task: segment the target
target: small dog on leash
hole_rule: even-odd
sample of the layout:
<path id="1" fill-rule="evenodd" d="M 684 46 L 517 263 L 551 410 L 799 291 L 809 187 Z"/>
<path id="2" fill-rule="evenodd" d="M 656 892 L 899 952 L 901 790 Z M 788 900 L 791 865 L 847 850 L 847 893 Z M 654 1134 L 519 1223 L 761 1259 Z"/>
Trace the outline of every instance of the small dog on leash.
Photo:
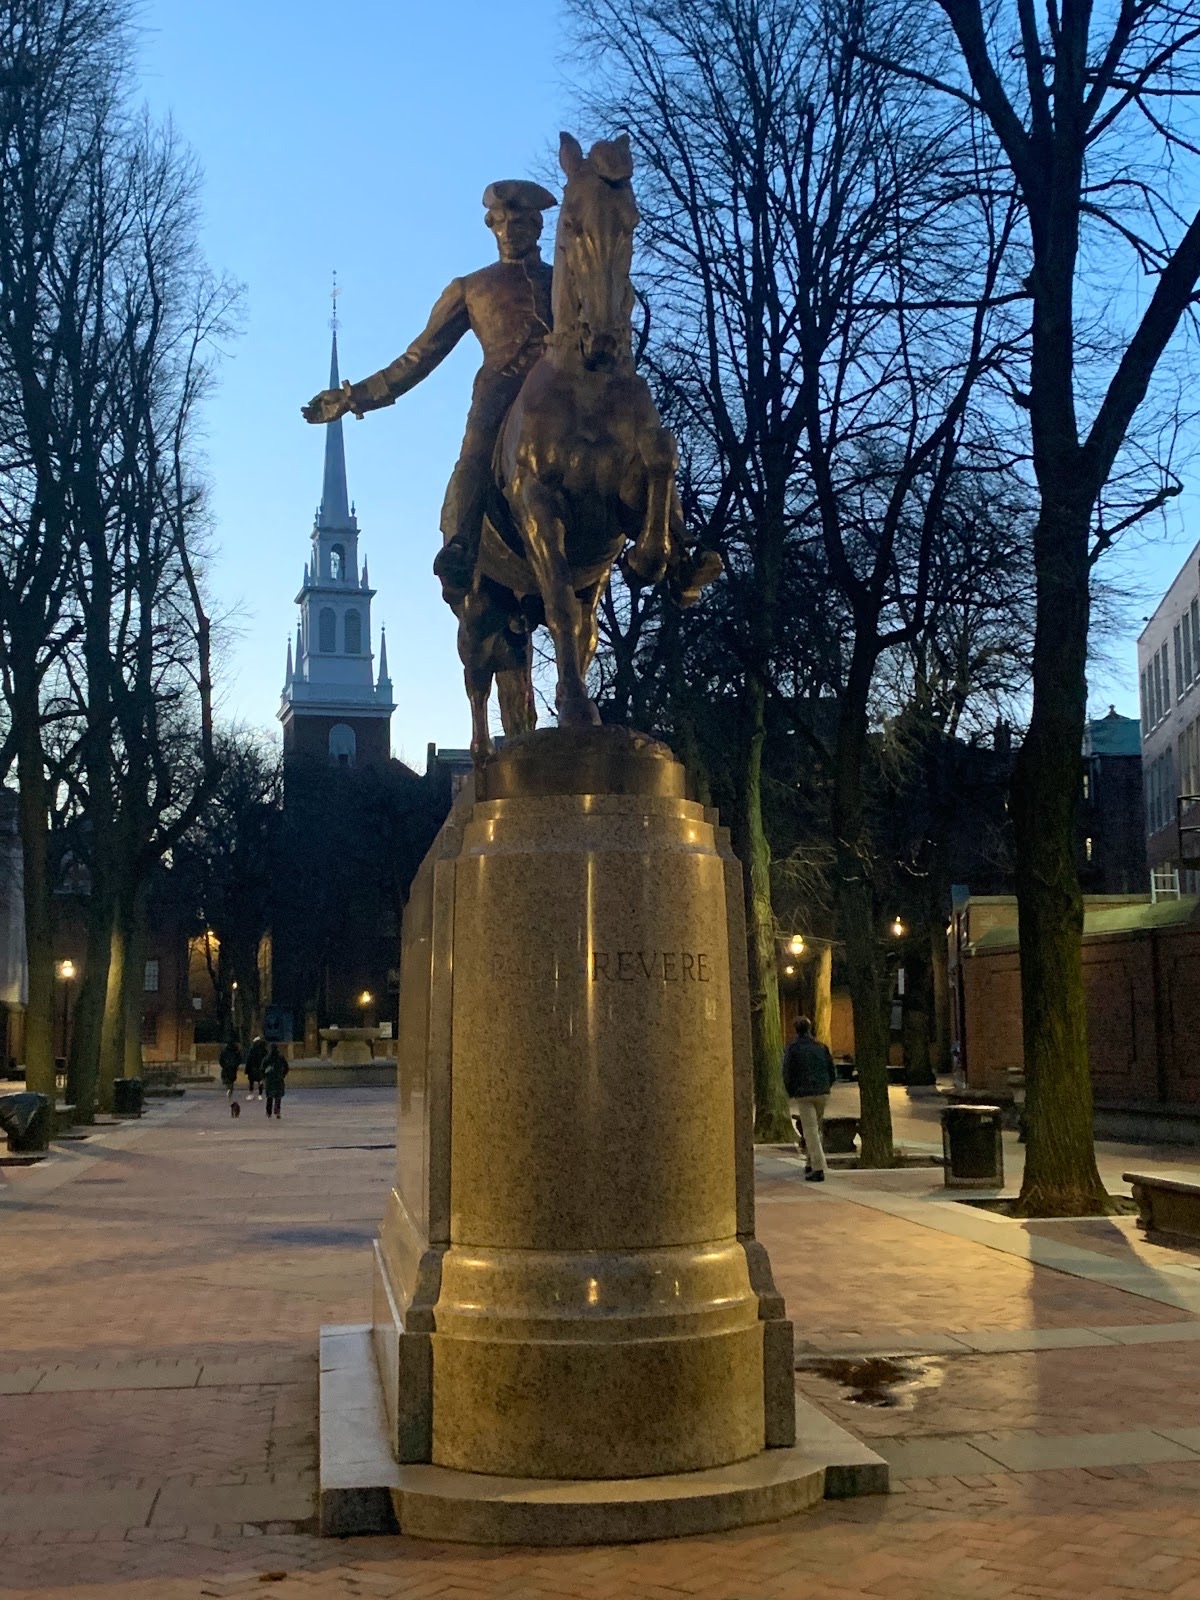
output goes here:
<path id="1" fill-rule="evenodd" d="M 239 1102 L 231 1100 L 230 1105 L 231 1116 L 235 1118 L 239 1117 L 241 1113 L 241 1107 Z"/>

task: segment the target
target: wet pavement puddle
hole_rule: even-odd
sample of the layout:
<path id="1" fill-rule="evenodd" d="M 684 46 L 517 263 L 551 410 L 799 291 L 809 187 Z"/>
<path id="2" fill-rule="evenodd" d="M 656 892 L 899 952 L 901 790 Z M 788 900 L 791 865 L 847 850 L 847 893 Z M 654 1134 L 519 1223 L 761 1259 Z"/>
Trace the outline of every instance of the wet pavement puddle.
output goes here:
<path id="1" fill-rule="evenodd" d="M 945 1376 L 945 1359 L 933 1357 L 911 1358 L 872 1356 L 857 1358 L 818 1358 L 797 1364 L 797 1370 L 811 1373 L 839 1387 L 842 1391 L 840 1398 L 853 1404 L 883 1408 L 910 1409 L 922 1393 L 939 1388 Z"/>

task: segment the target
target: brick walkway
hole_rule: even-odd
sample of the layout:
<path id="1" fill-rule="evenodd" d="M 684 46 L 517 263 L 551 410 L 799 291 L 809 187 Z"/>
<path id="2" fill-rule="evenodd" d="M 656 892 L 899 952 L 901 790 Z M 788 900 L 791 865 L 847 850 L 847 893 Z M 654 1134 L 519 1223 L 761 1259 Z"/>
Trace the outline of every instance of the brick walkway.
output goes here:
<path id="1" fill-rule="evenodd" d="M 788 1523 L 709 1538 L 616 1549 L 536 1552 L 440 1547 L 402 1539 L 319 1541 L 310 1533 L 315 1472 L 316 1328 L 367 1318 L 367 1254 L 391 1172 L 389 1093 L 313 1091 L 288 1096 L 283 1123 L 268 1126 L 255 1105 L 232 1123 L 221 1095 L 197 1092 L 29 1170 L 0 1169 L 0 1585 L 2 1599 L 188 1600 L 256 1595 L 337 1600 L 570 1596 L 724 1600 L 1005 1600 L 1010 1597 L 1200 1600 L 1200 1317 L 1200 1254 L 1145 1245 L 1128 1222 L 992 1226 L 990 1245 L 962 1234 L 963 1209 L 942 1203 L 937 1173 L 834 1174 L 822 1189 L 803 1185 L 791 1157 L 763 1158 L 759 1223 L 800 1334 L 800 1390 L 891 1458 L 896 1489 L 889 1497 L 826 1505 Z M 851 1401 L 844 1368 L 821 1366 L 833 1352 L 862 1353 L 908 1350 L 871 1406 Z M 1035 1264 L 1021 1250 L 1050 1242 L 1073 1246 L 1071 1273 Z M 1116 1262 L 1137 1269 L 1138 1294 L 1093 1279 Z M 902 1200 L 913 1217 L 885 1209 Z"/>

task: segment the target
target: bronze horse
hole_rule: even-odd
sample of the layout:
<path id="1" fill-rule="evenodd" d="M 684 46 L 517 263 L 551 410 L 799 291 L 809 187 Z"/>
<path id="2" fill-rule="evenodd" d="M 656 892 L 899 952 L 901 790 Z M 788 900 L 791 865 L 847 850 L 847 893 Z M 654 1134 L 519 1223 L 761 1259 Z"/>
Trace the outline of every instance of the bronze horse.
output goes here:
<path id="1" fill-rule="evenodd" d="M 531 634 L 543 622 L 552 636 L 557 670 L 556 703 L 560 727 L 587 726 L 600 721 L 585 682 L 596 649 L 598 608 L 618 557 L 633 581 L 654 584 L 669 578 L 676 602 L 690 605 L 721 568 L 712 552 L 696 560 L 684 548 L 682 515 L 675 486 L 678 455 L 675 439 L 662 424 L 648 386 L 635 369 L 632 348 L 632 246 L 638 213 L 631 185 L 633 163 L 627 136 L 595 143 L 587 157 L 574 137 L 563 133 L 559 154 L 566 181 L 557 226 L 553 266 L 553 332 L 502 424 L 495 455 L 496 496 L 485 518 L 474 580 L 457 608 L 460 651 L 472 713 L 472 750 L 478 764 L 492 751 L 487 710 L 493 679 L 497 684 L 504 732 L 511 735 L 532 730 L 536 722 L 532 685 Z"/>

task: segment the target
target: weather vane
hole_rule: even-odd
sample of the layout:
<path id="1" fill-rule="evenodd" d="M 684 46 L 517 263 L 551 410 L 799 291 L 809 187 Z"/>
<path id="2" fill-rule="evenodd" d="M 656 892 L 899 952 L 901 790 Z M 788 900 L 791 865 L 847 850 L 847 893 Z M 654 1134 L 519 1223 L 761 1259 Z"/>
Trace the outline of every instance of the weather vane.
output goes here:
<path id="1" fill-rule="evenodd" d="M 336 334 L 339 326 L 337 310 L 337 300 L 342 292 L 337 282 L 337 270 L 334 269 L 331 295 L 332 311 L 330 322 L 330 328 Z"/>

